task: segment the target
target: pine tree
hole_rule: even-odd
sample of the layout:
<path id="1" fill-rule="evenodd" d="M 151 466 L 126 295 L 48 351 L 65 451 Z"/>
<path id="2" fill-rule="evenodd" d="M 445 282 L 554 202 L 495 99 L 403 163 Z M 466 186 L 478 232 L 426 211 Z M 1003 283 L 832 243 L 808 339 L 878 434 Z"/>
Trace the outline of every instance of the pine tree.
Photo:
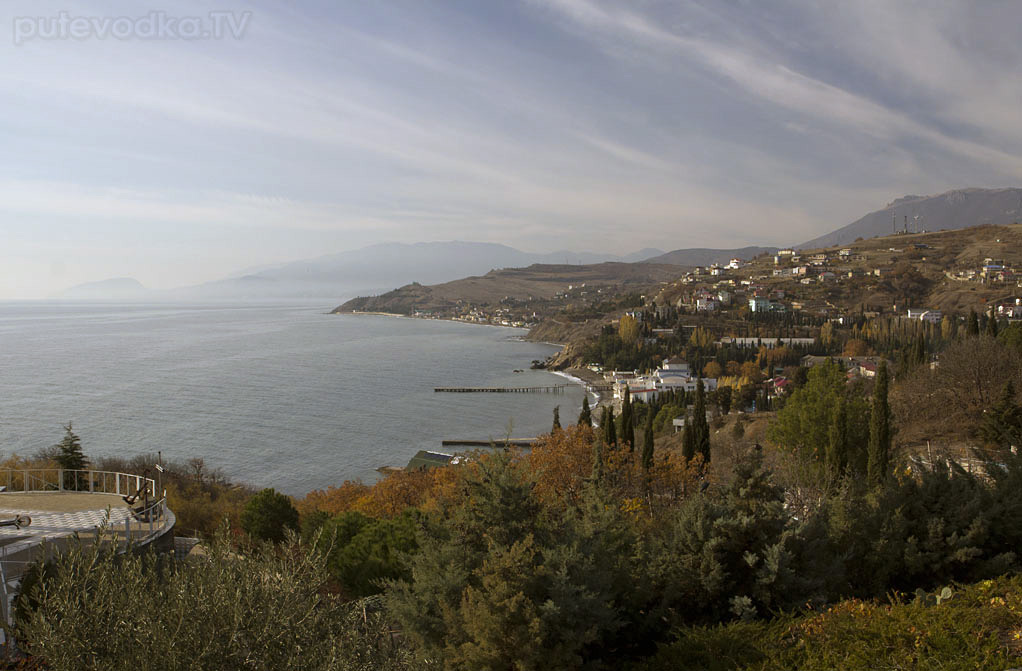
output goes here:
<path id="1" fill-rule="evenodd" d="M 644 432 L 644 442 L 642 456 L 642 463 L 643 469 L 647 472 L 652 468 L 654 457 L 654 443 L 653 420 L 653 412 L 648 412 Z"/>
<path id="2" fill-rule="evenodd" d="M 633 407 L 631 401 L 630 390 L 626 385 L 620 418 L 621 428 L 619 439 L 622 444 L 627 445 L 629 452 L 633 451 L 634 447 L 634 428 Z"/>
<path id="3" fill-rule="evenodd" d="M 582 407 L 578 420 L 577 425 L 591 427 L 592 423 L 592 416 L 588 398 L 586 395 L 583 400 Z"/>
<path id="4" fill-rule="evenodd" d="M 553 420 L 551 433 L 556 433 L 562 429 L 559 417 L 559 406 L 555 406 L 553 413 Z"/>
<path id="5" fill-rule="evenodd" d="M 83 453 L 80 437 L 73 432 L 71 421 L 64 426 L 65 434 L 61 442 L 54 446 L 59 450 L 55 458 L 60 468 L 66 471 L 80 471 L 88 468 L 89 462 Z M 83 474 L 65 473 L 63 487 L 67 489 L 77 490 L 87 486 L 87 481 Z"/>
<path id="6" fill-rule="evenodd" d="M 73 432 L 72 425 L 70 422 L 64 426 L 65 432 L 65 436 L 56 446 L 60 451 L 55 458 L 60 468 L 67 470 L 82 470 L 87 468 L 89 462 L 83 453 L 81 441 L 79 436 Z"/>
<path id="7" fill-rule="evenodd" d="M 874 485 L 880 485 L 888 476 L 891 441 L 890 416 L 890 409 L 888 401 L 888 374 L 886 362 L 881 362 L 877 372 L 870 421 L 870 435 L 868 447 L 868 455 L 867 476 L 870 483 Z"/>
<path id="8" fill-rule="evenodd" d="M 972 337 L 978 336 L 980 331 L 978 316 L 975 310 L 971 310 L 968 319 L 966 332 L 967 336 Z"/>

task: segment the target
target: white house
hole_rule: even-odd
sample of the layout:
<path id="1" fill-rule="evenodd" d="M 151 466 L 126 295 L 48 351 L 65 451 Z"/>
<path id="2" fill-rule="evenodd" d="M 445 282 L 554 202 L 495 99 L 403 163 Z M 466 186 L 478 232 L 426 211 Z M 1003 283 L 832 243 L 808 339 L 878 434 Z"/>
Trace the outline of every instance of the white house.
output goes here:
<path id="1" fill-rule="evenodd" d="M 704 311 L 706 312 L 715 311 L 720 307 L 720 303 L 716 298 L 710 297 L 698 297 L 696 300 L 696 311 Z"/>
<path id="2" fill-rule="evenodd" d="M 931 323 L 940 323 L 943 317 L 942 312 L 938 310 L 917 309 L 909 308 L 907 311 L 907 315 L 908 319 L 919 320 Z"/>
<path id="3" fill-rule="evenodd" d="M 670 372 L 677 375 L 681 375 L 687 377 L 691 375 L 691 371 L 690 364 L 683 359 L 675 357 L 674 358 L 663 359 L 661 370 Z"/>

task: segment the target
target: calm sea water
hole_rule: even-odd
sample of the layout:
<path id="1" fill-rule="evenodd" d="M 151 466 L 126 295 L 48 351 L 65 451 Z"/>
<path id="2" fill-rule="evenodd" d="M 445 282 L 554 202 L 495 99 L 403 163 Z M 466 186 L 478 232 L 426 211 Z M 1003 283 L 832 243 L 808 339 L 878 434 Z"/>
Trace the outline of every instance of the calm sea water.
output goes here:
<path id="1" fill-rule="evenodd" d="M 233 479 L 298 494 L 354 478 L 373 480 L 380 465 L 405 465 L 418 449 L 438 449 L 443 438 L 487 439 L 504 437 L 511 422 L 513 437 L 530 437 L 549 430 L 554 405 L 560 405 L 566 420 L 575 418 L 584 392 L 574 385 L 564 394 L 434 394 L 436 386 L 526 386 L 564 383 L 563 377 L 529 369 L 530 362 L 553 353 L 556 347 L 519 341 L 523 330 L 377 316 L 327 315 L 328 306 L 141 306 L 0 302 L 0 453 L 28 454 L 59 441 L 64 423 L 72 421 L 88 455 L 129 455 L 160 450 L 168 461 L 200 457 Z"/>

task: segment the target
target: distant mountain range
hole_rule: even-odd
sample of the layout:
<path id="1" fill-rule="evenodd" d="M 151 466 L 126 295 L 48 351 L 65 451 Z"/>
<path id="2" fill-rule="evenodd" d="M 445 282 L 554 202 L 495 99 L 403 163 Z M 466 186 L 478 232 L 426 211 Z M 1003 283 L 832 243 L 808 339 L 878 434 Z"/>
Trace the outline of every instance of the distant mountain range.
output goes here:
<path id="1" fill-rule="evenodd" d="M 119 300 L 146 299 L 152 292 L 135 279 L 131 278 L 113 278 L 105 280 L 77 285 L 60 293 L 57 297 L 64 299 L 77 300 Z"/>
<path id="2" fill-rule="evenodd" d="M 466 277 L 486 275 L 491 270 L 528 267 L 534 265 L 590 265 L 610 262 L 664 264 L 687 267 L 723 264 L 733 257 L 747 259 L 777 250 L 773 247 L 747 247 L 735 249 L 688 248 L 665 253 L 657 249 L 645 249 L 626 255 L 562 251 L 547 253 L 528 253 L 502 244 L 452 241 L 419 243 L 383 243 L 360 249 L 272 266 L 264 266 L 220 280 L 169 290 L 150 290 L 132 278 L 119 278 L 77 285 L 54 297 L 65 299 L 110 300 L 206 300 L 217 301 L 298 299 L 335 300 L 358 295 L 378 294 L 415 282 L 430 286 Z M 805 249 L 848 244 L 860 238 L 868 238 L 900 231 L 955 229 L 987 224 L 1009 224 L 1022 220 L 1022 188 L 983 189 L 967 187 L 934 196 L 905 196 L 831 233 L 796 246 Z"/>
<path id="3" fill-rule="evenodd" d="M 978 188 L 965 188 L 931 196 L 905 196 L 890 203 L 882 209 L 868 214 L 854 222 L 825 235 L 796 246 L 805 249 L 819 248 L 849 244 L 857 239 L 886 235 L 906 229 L 910 232 L 926 230 L 931 231 L 959 229 L 987 224 L 1004 225 L 1022 221 L 1022 189 L 1016 188 L 986 189 Z"/>
<path id="4" fill-rule="evenodd" d="M 367 293 L 379 293 L 413 282 L 436 284 L 468 276 L 483 275 L 493 269 L 526 267 L 536 264 L 560 264 L 575 265 L 611 262 L 638 262 L 663 253 L 660 249 L 645 249 L 626 255 L 565 251 L 546 253 L 529 253 L 502 244 L 453 241 L 408 244 L 402 243 L 382 243 L 359 249 L 257 269 L 244 274 L 198 285 L 166 290 L 148 290 L 132 278 L 120 278 L 78 285 L 55 296 L 62 299 L 123 300 L 265 300 L 298 298 L 335 300 L 341 297 Z"/>

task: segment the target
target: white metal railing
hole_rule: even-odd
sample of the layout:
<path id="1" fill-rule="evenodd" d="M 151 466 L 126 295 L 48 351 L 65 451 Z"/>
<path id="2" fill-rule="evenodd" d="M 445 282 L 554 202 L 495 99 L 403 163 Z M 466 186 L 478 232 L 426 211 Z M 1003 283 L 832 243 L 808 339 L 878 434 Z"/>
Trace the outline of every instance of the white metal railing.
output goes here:
<path id="1" fill-rule="evenodd" d="M 148 492 L 149 497 L 156 497 L 156 483 L 154 479 L 138 475 L 111 471 L 54 469 L 9 469 L 0 471 L 0 486 L 3 492 L 14 493 L 65 491 L 126 495 L 131 495 L 141 491 Z"/>

